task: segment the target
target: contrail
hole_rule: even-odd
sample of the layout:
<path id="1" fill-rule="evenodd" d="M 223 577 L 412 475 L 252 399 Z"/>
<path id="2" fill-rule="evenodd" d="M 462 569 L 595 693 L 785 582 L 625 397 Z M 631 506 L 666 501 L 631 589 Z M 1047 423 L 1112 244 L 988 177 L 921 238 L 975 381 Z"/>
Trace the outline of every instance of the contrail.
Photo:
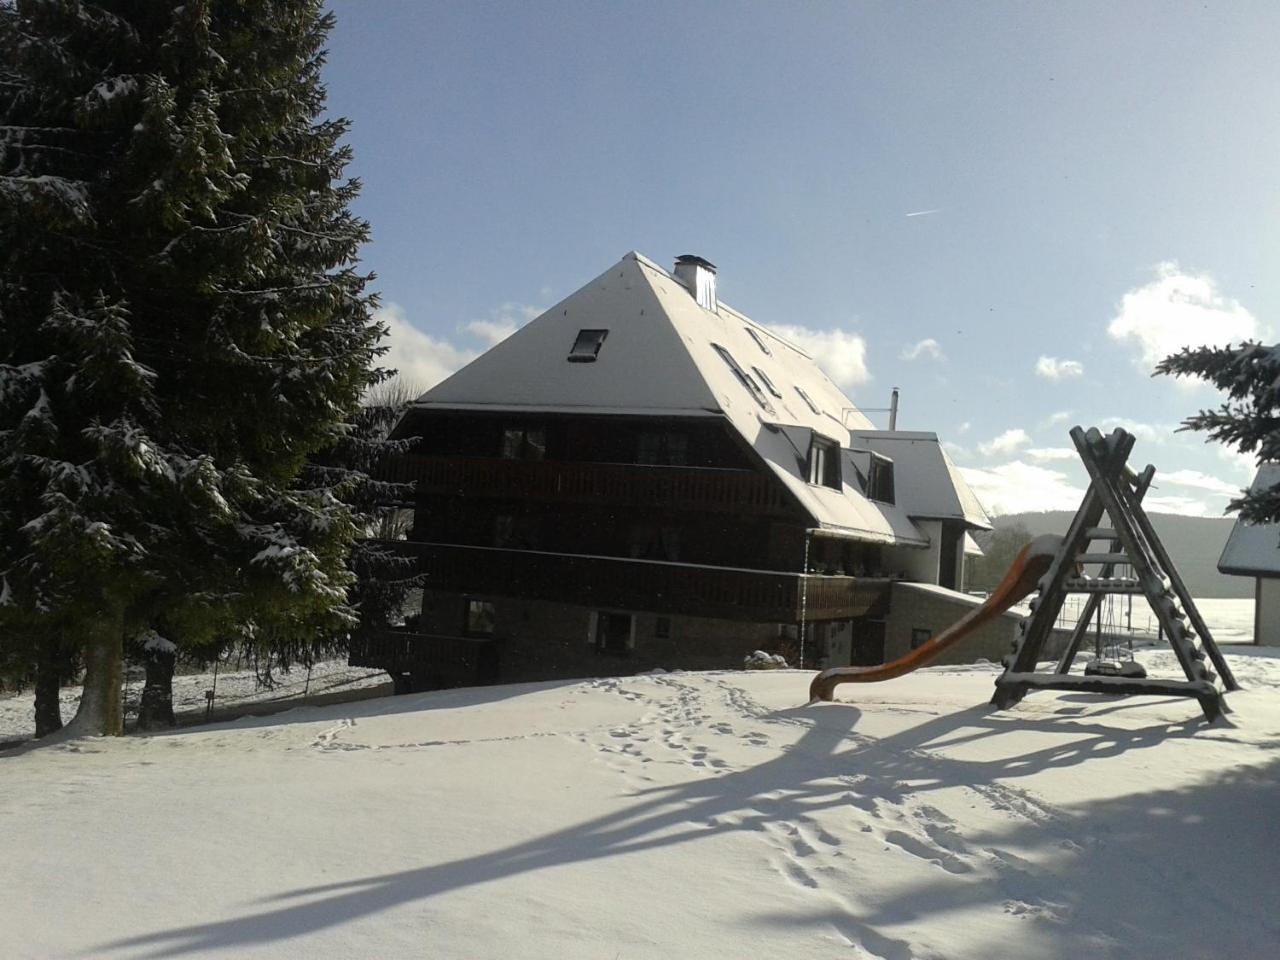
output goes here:
<path id="1" fill-rule="evenodd" d="M 941 212 L 942 208 L 936 208 L 932 209 L 923 210 L 907 213 L 905 216 L 909 218 L 923 216 Z"/>

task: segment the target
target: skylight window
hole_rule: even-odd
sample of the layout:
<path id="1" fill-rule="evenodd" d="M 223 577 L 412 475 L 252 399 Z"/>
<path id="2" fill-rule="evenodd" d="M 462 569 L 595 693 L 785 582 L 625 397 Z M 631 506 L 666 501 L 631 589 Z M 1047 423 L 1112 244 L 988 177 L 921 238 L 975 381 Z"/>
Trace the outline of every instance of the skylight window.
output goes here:
<path id="1" fill-rule="evenodd" d="M 761 368 L 753 366 L 753 370 L 760 380 L 774 397 L 781 399 L 782 395 L 767 375 Z"/>
<path id="2" fill-rule="evenodd" d="M 727 349 L 720 345 L 712 343 L 713 346 L 733 372 L 739 381 L 751 394 L 758 404 L 772 415 L 774 410 L 767 397 L 753 378 L 742 369 Z"/>
<path id="3" fill-rule="evenodd" d="M 798 386 L 795 386 L 795 389 L 798 394 L 815 414 L 821 414 L 821 410 L 804 390 Z"/>
<path id="4" fill-rule="evenodd" d="M 747 331 L 757 344 L 764 354 L 769 355 L 773 354 L 763 338 L 758 331 L 750 327 L 745 327 Z"/>
<path id="5" fill-rule="evenodd" d="M 594 362 L 597 358 L 603 343 L 609 333 L 608 329 L 581 329 L 578 334 L 571 351 L 567 358 L 569 362 Z"/>

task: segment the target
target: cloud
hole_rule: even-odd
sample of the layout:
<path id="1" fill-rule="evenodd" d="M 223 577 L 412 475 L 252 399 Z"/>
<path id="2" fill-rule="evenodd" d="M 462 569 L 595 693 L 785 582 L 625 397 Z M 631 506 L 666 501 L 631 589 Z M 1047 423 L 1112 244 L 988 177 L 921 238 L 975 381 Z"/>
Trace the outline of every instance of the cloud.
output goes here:
<path id="1" fill-rule="evenodd" d="M 415 390 L 424 391 L 431 388 L 474 359 L 487 349 L 500 343 L 522 326 L 542 312 L 542 308 L 525 304 L 507 302 L 492 310 L 489 317 L 458 324 L 457 330 L 464 342 L 457 343 L 428 334 L 410 323 L 402 306 L 392 301 L 375 311 L 374 318 L 388 326 L 388 334 L 385 342 L 389 351 L 380 359 L 380 365 L 397 370 L 401 379 Z M 466 340 L 475 341 L 475 346 L 467 344 Z"/>
<path id="2" fill-rule="evenodd" d="M 1073 485 L 1065 473 L 1019 461 L 1015 461 L 997 466 L 982 468 L 961 467 L 959 471 L 990 514 L 997 515 L 1036 511 L 1059 510 L 1074 510 L 1078 508 L 1084 494 L 1083 488 Z"/>
<path id="3" fill-rule="evenodd" d="M 843 387 L 852 387 L 866 382 L 871 379 L 866 364 L 866 341 L 862 336 L 837 329 L 818 331 L 795 325 L 771 325 L 770 329 L 785 339 L 790 341 L 816 359 L 819 365 L 835 383 Z"/>
<path id="4" fill-rule="evenodd" d="M 900 356 L 902 360 L 913 361 L 923 356 L 939 361 L 946 360 L 945 356 L 937 340 L 929 337 L 913 345 L 904 348 Z"/>
<path id="5" fill-rule="evenodd" d="M 1204 345 L 1217 346 L 1266 336 L 1266 328 L 1239 301 L 1223 297 L 1211 275 L 1184 273 L 1175 262 L 1163 262 L 1156 267 L 1156 279 L 1125 294 L 1107 331 L 1115 341 L 1134 344 L 1139 349 L 1135 362 L 1147 373 L 1160 361 L 1184 348 Z M 1179 378 L 1176 382 L 1184 386 L 1195 386 L 1198 380 Z"/>
<path id="6" fill-rule="evenodd" d="M 1070 420 L 1073 415 L 1072 411 L 1058 411 L 1041 421 L 1037 426 L 1037 431 L 1042 431 L 1066 422 Z"/>
<path id="7" fill-rule="evenodd" d="M 935 214 L 942 211 L 942 208 L 932 208 L 905 213 L 905 218 L 911 218 L 925 216 Z"/>
<path id="8" fill-rule="evenodd" d="M 1020 428 L 1015 428 L 1006 431 L 989 441 L 978 445 L 979 452 L 985 456 L 990 456 L 994 454 L 1010 454 L 1018 448 L 1031 442 L 1030 436 Z"/>
<path id="9" fill-rule="evenodd" d="M 971 421 L 966 421 L 961 423 L 958 429 L 959 434 L 964 434 L 968 432 L 971 428 Z"/>
<path id="10" fill-rule="evenodd" d="M 1078 361 L 1055 358 L 1041 355 L 1038 359 L 1035 366 L 1035 372 L 1037 376 L 1054 381 L 1082 376 L 1084 371 L 1082 364 Z"/>
<path id="11" fill-rule="evenodd" d="M 1025 451 L 1026 455 L 1035 461 L 1043 462 L 1075 460 L 1079 457 L 1077 452 L 1074 448 L 1060 447 L 1049 447 L 1047 448 L 1030 448 Z"/>
<path id="12" fill-rule="evenodd" d="M 1258 462 L 1256 454 L 1243 452 L 1231 447 L 1216 444 L 1216 453 L 1218 458 L 1231 465 L 1242 486 L 1251 483 L 1258 468 Z"/>
<path id="13" fill-rule="evenodd" d="M 1216 508 L 1205 500 L 1183 496 L 1162 496 L 1149 494 L 1144 498 L 1143 505 L 1148 512 L 1167 513 L 1172 513 L 1184 516 L 1209 517 L 1219 517 L 1223 515 L 1225 505 Z"/>
<path id="14" fill-rule="evenodd" d="M 1154 443 L 1163 444 L 1173 440 L 1178 426 L 1171 424 L 1149 424 L 1136 421 L 1127 418 L 1112 417 L 1101 419 L 1093 425 L 1104 435 L 1111 433 L 1115 428 L 1119 427 L 1134 435 L 1138 439 Z"/>
<path id="15" fill-rule="evenodd" d="M 409 322 L 402 307 L 394 303 L 389 303 L 375 311 L 374 318 L 388 326 L 388 334 L 385 342 L 389 349 L 380 361 L 381 365 L 398 370 L 401 379 L 415 389 L 426 391 L 478 356 L 479 350 L 461 347 L 423 332 Z"/>
<path id="16" fill-rule="evenodd" d="M 1199 471 L 1187 469 L 1156 474 L 1156 487 L 1168 484 L 1204 490 L 1231 498 L 1239 496 L 1241 492 L 1241 486 L 1227 482 Z"/>

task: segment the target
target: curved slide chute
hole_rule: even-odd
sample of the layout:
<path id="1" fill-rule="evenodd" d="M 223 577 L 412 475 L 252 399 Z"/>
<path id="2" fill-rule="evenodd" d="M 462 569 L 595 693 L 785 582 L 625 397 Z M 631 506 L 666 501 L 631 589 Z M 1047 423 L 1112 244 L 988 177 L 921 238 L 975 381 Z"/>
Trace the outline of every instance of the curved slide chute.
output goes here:
<path id="1" fill-rule="evenodd" d="M 811 701 L 831 701 L 836 685 L 849 682 L 863 683 L 884 681 L 904 675 L 929 664 L 943 652 L 1006 611 L 1036 589 L 1039 581 L 1047 571 L 1061 543 L 1061 537 L 1054 535 L 1042 535 L 1022 549 L 999 584 L 984 602 L 922 646 L 895 660 L 875 666 L 851 666 L 830 668 L 818 674 L 811 683 L 810 692 Z"/>

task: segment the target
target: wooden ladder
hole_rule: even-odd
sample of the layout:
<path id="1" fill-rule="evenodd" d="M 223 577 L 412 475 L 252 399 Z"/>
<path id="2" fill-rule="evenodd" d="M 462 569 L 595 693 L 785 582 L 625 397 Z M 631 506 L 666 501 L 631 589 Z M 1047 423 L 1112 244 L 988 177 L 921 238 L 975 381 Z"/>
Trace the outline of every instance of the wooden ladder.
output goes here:
<path id="1" fill-rule="evenodd" d="M 1151 465 L 1137 475 L 1125 465 L 1136 439 L 1121 428 L 1104 437 L 1095 427 L 1086 431 L 1077 425 L 1070 434 L 1090 478 L 1090 486 L 1031 602 L 1029 615 L 1022 621 L 1013 653 L 1005 659 L 992 702 L 998 709 L 1013 706 L 1032 689 L 1055 689 L 1120 694 L 1177 695 L 1197 698 L 1208 720 L 1213 720 L 1227 709 L 1222 694 L 1205 662 L 1206 654 L 1228 692 L 1239 687 L 1141 504 L 1155 472 Z M 1090 617 L 1107 594 L 1140 594 L 1146 597 L 1187 678 L 1183 680 L 1069 674 L 1084 637 Z M 1037 672 L 1037 666 L 1068 592 L 1089 594 L 1068 646 L 1051 672 Z M 1129 564 L 1132 576 L 1116 576 L 1118 566 Z M 1085 575 L 1086 568 L 1095 568 L 1095 575 Z M 1090 544 L 1104 545 L 1094 553 Z"/>

